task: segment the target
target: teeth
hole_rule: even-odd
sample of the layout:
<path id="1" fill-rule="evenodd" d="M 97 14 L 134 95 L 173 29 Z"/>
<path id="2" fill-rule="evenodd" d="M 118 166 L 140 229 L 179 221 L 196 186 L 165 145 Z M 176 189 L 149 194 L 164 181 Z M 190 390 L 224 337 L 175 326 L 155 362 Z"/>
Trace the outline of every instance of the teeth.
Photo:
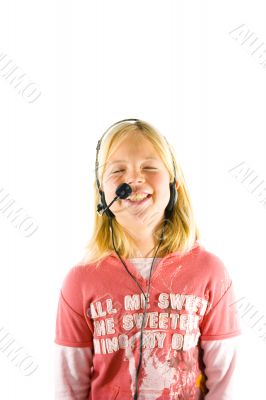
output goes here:
<path id="1" fill-rule="evenodd" d="M 135 194 L 137 195 L 129 196 L 128 198 L 129 200 L 134 201 L 138 201 L 142 200 L 148 196 L 148 194 Z"/>

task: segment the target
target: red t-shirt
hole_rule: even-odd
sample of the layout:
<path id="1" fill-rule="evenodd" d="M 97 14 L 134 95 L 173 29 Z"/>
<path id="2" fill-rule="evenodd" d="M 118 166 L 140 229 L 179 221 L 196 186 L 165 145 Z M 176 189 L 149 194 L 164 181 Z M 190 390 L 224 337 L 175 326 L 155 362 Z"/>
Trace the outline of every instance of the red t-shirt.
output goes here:
<path id="1" fill-rule="evenodd" d="M 241 335 L 238 317 L 233 303 L 235 301 L 232 282 L 227 270 L 222 261 L 215 255 L 208 251 L 197 241 L 191 251 L 182 256 L 177 252 L 171 253 L 159 260 L 152 274 L 142 342 L 142 361 L 138 381 L 139 400 L 154 399 L 160 400 L 173 399 L 199 400 L 203 398 L 207 390 L 201 342 L 219 341 Z M 55 344 L 63 346 L 90 349 L 93 359 L 89 391 L 84 399 L 97 400 L 105 399 L 128 400 L 133 398 L 136 382 L 136 369 L 139 361 L 140 339 L 140 330 L 145 305 L 144 296 L 134 279 L 129 275 L 115 252 L 103 259 L 96 269 L 96 263 L 74 266 L 67 274 L 62 285 L 57 312 Z M 124 260 L 128 269 L 146 294 L 148 289 L 148 280 L 143 277 L 129 260 Z"/>

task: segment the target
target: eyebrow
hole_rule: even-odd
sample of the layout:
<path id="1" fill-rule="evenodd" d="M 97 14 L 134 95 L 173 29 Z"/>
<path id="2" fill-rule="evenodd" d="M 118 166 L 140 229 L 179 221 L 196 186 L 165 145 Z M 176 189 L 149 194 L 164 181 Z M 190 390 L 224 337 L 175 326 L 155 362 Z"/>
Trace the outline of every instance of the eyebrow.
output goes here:
<path id="1" fill-rule="evenodd" d="M 113 164 L 121 162 L 128 162 L 126 163 L 130 162 L 126 160 L 116 160 L 109 163 L 112 164 Z M 146 161 L 148 159 L 152 159 L 157 160 L 158 158 L 151 156 L 149 157 L 144 158 Z"/>

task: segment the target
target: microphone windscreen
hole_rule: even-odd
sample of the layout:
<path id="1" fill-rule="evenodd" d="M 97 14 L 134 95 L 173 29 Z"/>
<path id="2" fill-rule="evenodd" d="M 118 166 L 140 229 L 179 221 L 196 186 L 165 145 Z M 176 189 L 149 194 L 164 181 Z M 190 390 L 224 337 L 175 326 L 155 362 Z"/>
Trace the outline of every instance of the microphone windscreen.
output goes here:
<path id="1" fill-rule="evenodd" d="M 120 199 L 124 199 L 128 197 L 132 192 L 132 188 L 127 183 L 123 183 L 119 185 L 116 190 L 116 194 Z"/>

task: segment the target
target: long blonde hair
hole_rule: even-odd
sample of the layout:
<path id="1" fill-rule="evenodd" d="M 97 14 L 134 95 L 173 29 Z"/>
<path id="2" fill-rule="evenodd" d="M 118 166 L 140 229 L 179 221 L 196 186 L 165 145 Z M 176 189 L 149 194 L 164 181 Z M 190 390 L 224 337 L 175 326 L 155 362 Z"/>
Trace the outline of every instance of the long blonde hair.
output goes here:
<path id="1" fill-rule="evenodd" d="M 163 257 L 172 252 L 177 252 L 184 254 L 192 249 L 195 244 L 195 241 L 200 239 L 200 233 L 196 224 L 191 204 L 191 200 L 182 170 L 176 161 L 175 152 L 173 148 L 159 132 L 150 124 L 142 120 L 139 120 L 133 124 L 130 122 L 124 122 L 114 126 L 106 136 L 101 146 L 99 154 L 99 165 L 103 167 L 101 171 L 97 170 L 100 183 L 101 183 L 107 162 L 111 152 L 127 135 L 137 131 L 142 133 L 146 139 L 150 141 L 164 163 L 169 173 L 171 183 L 174 179 L 173 162 L 175 167 L 177 181 L 179 185 L 177 189 L 178 193 L 178 198 L 171 216 L 167 221 L 164 232 L 164 238 L 158 250 L 157 257 Z M 100 216 L 96 211 L 100 198 L 98 189 L 95 178 L 94 185 L 94 223 L 91 238 L 85 248 L 85 255 L 82 261 L 84 263 L 96 263 L 98 267 L 101 260 L 114 252 L 111 232 L 107 215 Z M 135 243 L 132 237 L 121 226 L 114 217 L 112 221 L 116 248 L 121 257 L 128 259 L 134 257 Z M 164 219 L 153 234 L 156 242 L 158 242 L 165 219 Z"/>

